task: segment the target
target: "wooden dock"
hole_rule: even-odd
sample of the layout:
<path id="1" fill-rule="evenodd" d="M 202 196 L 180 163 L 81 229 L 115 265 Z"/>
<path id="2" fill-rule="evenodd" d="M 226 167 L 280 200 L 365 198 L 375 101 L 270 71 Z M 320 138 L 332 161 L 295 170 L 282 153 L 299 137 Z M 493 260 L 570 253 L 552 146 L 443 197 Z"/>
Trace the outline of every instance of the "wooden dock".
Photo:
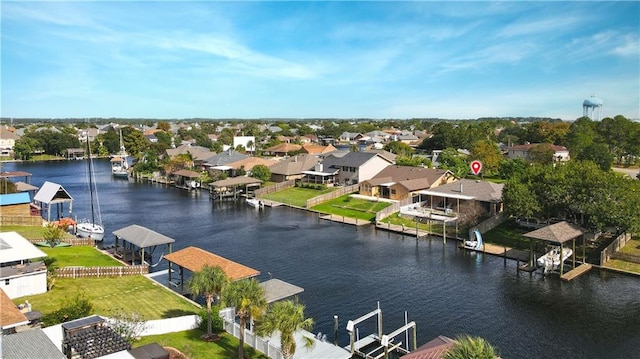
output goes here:
<path id="1" fill-rule="evenodd" d="M 570 281 L 576 278 L 589 271 L 592 267 L 592 265 L 587 263 L 583 263 L 583 264 L 562 275 L 561 278 L 562 279 L 566 281 Z"/>

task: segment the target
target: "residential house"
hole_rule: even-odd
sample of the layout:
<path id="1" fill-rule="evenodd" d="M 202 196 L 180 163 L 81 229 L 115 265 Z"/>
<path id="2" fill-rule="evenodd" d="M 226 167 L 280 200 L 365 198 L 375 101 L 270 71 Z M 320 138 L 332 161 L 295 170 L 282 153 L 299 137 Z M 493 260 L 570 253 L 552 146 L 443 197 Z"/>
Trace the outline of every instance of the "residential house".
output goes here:
<path id="1" fill-rule="evenodd" d="M 45 293 L 47 290 L 47 269 L 43 262 L 38 259 L 48 256 L 47 254 L 40 250 L 26 239 L 16 232 L 0 232 L 0 287 L 11 299 L 25 296 Z"/>
<path id="2" fill-rule="evenodd" d="M 287 158 L 269 167 L 271 174 L 271 180 L 275 182 L 282 182 L 294 179 L 300 179 L 305 176 L 304 171 L 310 171 L 314 169 L 316 164 L 320 162 L 318 158 L 309 154 L 298 154 L 298 155 Z"/>
<path id="3" fill-rule="evenodd" d="M 88 142 L 93 142 L 100 133 L 102 133 L 99 129 L 95 128 L 85 128 L 87 129 L 82 129 L 78 131 L 78 138 L 81 143 L 86 143 L 88 138 Z M 59 132 L 60 131 L 52 127 L 52 130 L 55 130 Z"/>
<path id="4" fill-rule="evenodd" d="M 303 171 L 302 172 L 304 175 L 302 182 L 308 183 L 330 185 L 334 185 L 336 182 L 336 178 L 340 170 L 336 168 L 325 169 L 324 165 L 321 161 L 314 166 L 313 170 Z"/>
<path id="5" fill-rule="evenodd" d="M 535 147 L 541 144 L 525 144 L 523 145 L 509 146 L 507 156 L 510 159 L 521 158 L 530 161 L 531 159 L 531 150 Z M 548 144 L 554 152 L 554 161 L 564 162 L 568 161 L 570 158 L 569 150 L 565 147 L 551 144 Z"/>
<path id="6" fill-rule="evenodd" d="M 359 141 L 364 135 L 360 133 L 350 132 L 345 131 L 339 136 L 338 140 L 341 142 L 346 142 L 350 143 Z"/>
<path id="7" fill-rule="evenodd" d="M 323 146 L 314 144 L 304 144 L 301 149 L 303 153 L 309 153 L 307 154 L 317 155 L 330 153 L 338 150 L 332 145 Z"/>
<path id="8" fill-rule="evenodd" d="M 3 340 L 7 334 L 15 333 L 16 328 L 29 324 L 29 320 L 22 311 L 18 308 L 0 287 L 0 324 L 2 331 L 2 336 Z M 4 351 L 3 356 L 4 358 Z"/>
<path id="9" fill-rule="evenodd" d="M 254 152 L 255 150 L 256 141 L 255 136 L 234 136 L 233 139 L 233 146 L 234 148 L 238 148 L 238 146 L 242 146 L 246 151 L 250 152 Z"/>
<path id="10" fill-rule="evenodd" d="M 475 222 L 480 217 L 487 217 L 495 215 L 503 211 L 502 193 L 504 184 L 500 184 L 486 181 L 478 180 L 463 179 L 442 185 L 427 190 L 419 191 L 420 200 L 425 202 L 424 207 L 428 208 L 457 214 L 459 224 L 466 224 Z"/>
<path id="11" fill-rule="evenodd" d="M 243 170 L 247 173 L 251 172 L 254 166 L 259 165 L 263 165 L 268 167 L 277 163 L 278 161 L 256 157 L 247 157 L 247 158 L 236 161 L 235 162 L 227 163 L 227 166 L 231 168 L 232 172 L 232 177 L 236 175 L 237 171 Z"/>
<path id="12" fill-rule="evenodd" d="M 300 142 L 303 144 L 317 144 L 318 142 L 318 138 L 316 135 L 310 134 L 306 134 L 308 135 L 304 135 L 300 136 Z"/>
<path id="13" fill-rule="evenodd" d="M 20 139 L 19 135 L 12 131 L 6 130 L 2 129 L 4 130 L 0 130 L 0 157 L 13 157 L 13 151 L 16 141 Z"/>
<path id="14" fill-rule="evenodd" d="M 336 182 L 347 185 L 356 184 L 366 180 L 370 179 L 388 166 L 393 164 L 392 161 L 377 153 L 367 152 L 349 152 L 341 157 L 331 154 L 324 158 L 322 162 L 325 171 L 338 168 L 339 172 L 336 177 Z"/>
<path id="15" fill-rule="evenodd" d="M 227 171 L 233 168 L 228 164 L 249 158 L 250 157 L 232 149 L 227 150 L 216 154 L 211 155 L 204 160 L 202 165 L 206 168 L 208 168 L 210 172 L 215 171 Z"/>
<path id="16" fill-rule="evenodd" d="M 287 143 L 281 143 L 263 150 L 267 154 L 279 157 L 284 157 L 292 154 L 301 150 L 302 146 L 297 144 Z"/>
<path id="17" fill-rule="evenodd" d="M 206 160 L 216 154 L 206 147 L 190 145 L 182 145 L 178 147 L 165 150 L 165 155 L 172 158 L 178 155 L 185 154 L 190 154 L 195 166 L 198 167 L 204 167 Z"/>
<path id="18" fill-rule="evenodd" d="M 425 190 L 455 181 L 455 177 L 452 172 L 448 170 L 406 166 L 391 165 L 385 168 L 372 178 L 361 182 L 360 193 L 364 195 L 395 200 L 401 200 L 416 195 L 417 191 Z"/>

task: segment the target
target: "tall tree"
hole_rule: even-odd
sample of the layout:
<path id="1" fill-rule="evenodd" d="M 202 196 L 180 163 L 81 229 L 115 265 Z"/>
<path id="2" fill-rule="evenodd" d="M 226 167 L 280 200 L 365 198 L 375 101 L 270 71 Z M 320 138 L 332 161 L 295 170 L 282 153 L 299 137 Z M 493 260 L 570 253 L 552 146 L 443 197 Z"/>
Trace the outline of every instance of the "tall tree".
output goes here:
<path id="1" fill-rule="evenodd" d="M 218 266 L 211 266 L 205 265 L 201 270 L 194 273 L 193 277 L 189 280 L 188 285 L 189 290 L 194 296 L 203 295 L 205 299 L 207 307 L 207 317 L 208 321 L 207 326 L 207 338 L 209 338 L 213 335 L 212 330 L 211 305 L 217 297 L 219 298 L 229 282 L 229 279 L 223 270 Z"/>
<path id="2" fill-rule="evenodd" d="M 284 359 L 288 359 L 294 356 L 296 349 L 296 343 L 294 337 L 294 333 L 300 329 L 310 331 L 313 326 L 313 319 L 304 317 L 304 305 L 296 303 L 290 300 L 285 301 L 280 301 L 273 304 L 257 324 L 256 329 L 257 333 L 262 336 L 266 335 L 270 335 L 276 332 L 280 332 L 280 345 L 282 354 Z M 310 347 L 314 344 L 312 338 L 304 337 L 306 347 Z"/>
<path id="3" fill-rule="evenodd" d="M 384 150 L 388 151 L 395 154 L 399 156 L 411 157 L 413 155 L 414 151 L 409 145 L 400 141 L 393 141 L 388 143 L 384 146 Z"/>
<path id="4" fill-rule="evenodd" d="M 483 171 L 489 174 L 493 174 L 497 173 L 501 162 L 503 160 L 503 156 L 495 142 L 487 140 L 480 140 L 476 141 L 470 152 L 471 154 L 471 158 L 476 159 L 482 162 L 483 166 L 482 167 Z"/>
<path id="5" fill-rule="evenodd" d="M 266 309 L 267 305 L 263 288 L 261 287 L 256 279 L 245 279 L 230 283 L 223 298 L 225 304 L 235 308 L 236 315 L 239 319 L 240 328 L 240 332 L 238 352 L 238 359 L 244 359 L 244 339 L 247 322 L 252 319 L 257 320 L 262 316 Z"/>

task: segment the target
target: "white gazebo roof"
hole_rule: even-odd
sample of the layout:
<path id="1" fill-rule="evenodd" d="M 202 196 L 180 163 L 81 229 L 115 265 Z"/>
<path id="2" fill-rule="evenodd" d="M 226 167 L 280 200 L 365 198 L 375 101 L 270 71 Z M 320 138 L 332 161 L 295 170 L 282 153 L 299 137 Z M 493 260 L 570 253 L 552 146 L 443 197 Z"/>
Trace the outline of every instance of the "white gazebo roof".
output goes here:
<path id="1" fill-rule="evenodd" d="M 26 239 L 16 232 L 0 232 L 0 263 L 7 263 L 24 260 L 45 257 L 48 255 L 32 244 Z"/>

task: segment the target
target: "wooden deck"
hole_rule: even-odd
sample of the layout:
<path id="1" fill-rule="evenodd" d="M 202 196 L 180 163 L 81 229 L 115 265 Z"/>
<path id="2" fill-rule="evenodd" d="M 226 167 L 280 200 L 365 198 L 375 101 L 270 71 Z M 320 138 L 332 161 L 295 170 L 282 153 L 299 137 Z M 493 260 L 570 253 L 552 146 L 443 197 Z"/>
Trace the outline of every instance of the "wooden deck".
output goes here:
<path id="1" fill-rule="evenodd" d="M 576 278 L 589 271 L 592 267 L 592 265 L 587 263 L 583 263 L 583 264 L 562 275 L 561 278 L 562 279 L 566 281 L 570 281 Z"/>

